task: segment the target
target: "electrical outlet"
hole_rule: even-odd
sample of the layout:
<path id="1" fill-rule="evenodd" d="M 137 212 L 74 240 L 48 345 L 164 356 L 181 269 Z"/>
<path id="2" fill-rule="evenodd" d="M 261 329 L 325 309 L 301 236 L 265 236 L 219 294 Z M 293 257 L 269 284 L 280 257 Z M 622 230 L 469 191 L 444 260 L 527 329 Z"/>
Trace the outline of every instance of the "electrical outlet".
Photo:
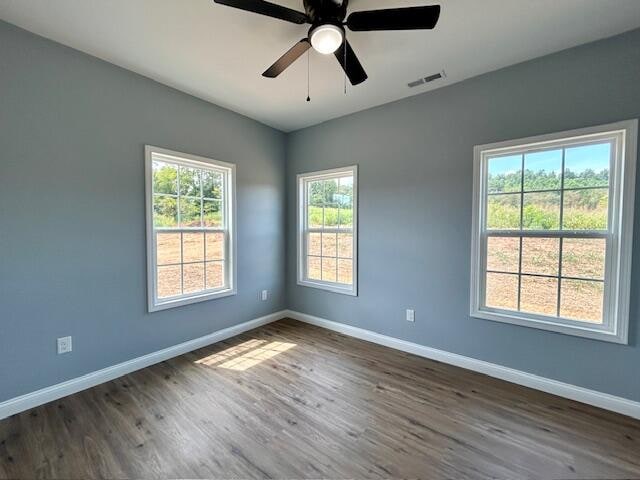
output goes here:
<path id="1" fill-rule="evenodd" d="M 261 295 L 261 299 L 262 301 L 266 301 L 268 298 L 268 290 L 262 290 Z"/>
<path id="2" fill-rule="evenodd" d="M 406 321 L 413 322 L 415 321 L 415 311 L 412 309 L 407 309 L 406 312 Z"/>
<path id="3" fill-rule="evenodd" d="M 72 339 L 71 335 L 66 337 L 62 337 L 57 339 L 57 352 L 58 354 L 62 354 L 67 353 L 72 351 Z"/>

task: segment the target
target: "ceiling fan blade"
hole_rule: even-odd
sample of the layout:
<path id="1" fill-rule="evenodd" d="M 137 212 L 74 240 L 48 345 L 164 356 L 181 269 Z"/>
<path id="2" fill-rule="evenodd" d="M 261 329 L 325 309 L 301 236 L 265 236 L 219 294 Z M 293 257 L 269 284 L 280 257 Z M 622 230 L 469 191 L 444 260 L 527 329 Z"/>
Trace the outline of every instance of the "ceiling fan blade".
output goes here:
<path id="1" fill-rule="evenodd" d="M 352 85 L 357 85 L 365 81 L 368 77 L 366 73 L 352 48 L 346 38 L 342 45 L 336 50 L 335 55 L 344 70 Z M 346 56 L 345 53 L 345 48 L 346 50 Z"/>
<path id="2" fill-rule="evenodd" d="M 311 47 L 310 42 L 306 38 L 301 40 L 283 55 L 270 67 L 262 74 L 264 77 L 273 78 L 277 77 L 279 75 L 293 63 Z"/>
<path id="3" fill-rule="evenodd" d="M 292 9 L 261 0 L 214 0 L 215 3 L 267 16 L 279 19 L 298 24 L 302 24 L 307 23 L 308 20 L 305 14 Z"/>
<path id="4" fill-rule="evenodd" d="M 401 8 L 365 11 L 355 12 L 349 15 L 346 22 L 347 26 L 353 31 L 399 30 L 428 29 L 433 29 L 437 23 L 439 18 L 441 9 L 440 5 L 433 5 L 429 6 L 425 6 Z"/>

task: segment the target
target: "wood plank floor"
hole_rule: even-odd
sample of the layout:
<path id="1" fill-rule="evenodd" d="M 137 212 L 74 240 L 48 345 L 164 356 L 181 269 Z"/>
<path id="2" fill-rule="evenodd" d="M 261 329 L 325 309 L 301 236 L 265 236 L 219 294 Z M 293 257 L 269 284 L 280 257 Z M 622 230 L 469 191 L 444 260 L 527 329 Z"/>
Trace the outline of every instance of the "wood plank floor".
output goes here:
<path id="1" fill-rule="evenodd" d="M 209 347 L 176 358 L 4 420 L 0 422 L 0 478 L 380 478 L 405 477 L 467 479 L 499 478 L 503 479 L 640 478 L 640 422 L 602 410 L 382 347 L 291 320 L 283 320 Z"/>

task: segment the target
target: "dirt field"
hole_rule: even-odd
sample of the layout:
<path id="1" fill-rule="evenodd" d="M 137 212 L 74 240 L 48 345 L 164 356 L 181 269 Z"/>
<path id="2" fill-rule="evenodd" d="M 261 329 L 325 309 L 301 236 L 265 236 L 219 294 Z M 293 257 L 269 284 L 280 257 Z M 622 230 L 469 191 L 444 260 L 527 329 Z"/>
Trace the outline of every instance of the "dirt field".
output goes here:
<path id="1" fill-rule="evenodd" d="M 157 233 L 158 297 L 162 298 L 224 286 L 224 234 L 218 233 Z M 585 279 L 604 279 L 605 241 L 600 239 L 564 239 L 563 244 L 562 275 L 586 280 L 563 279 L 561 287 L 560 316 L 596 322 L 602 322 L 603 284 Z M 522 274 L 520 307 L 522 311 L 556 316 L 558 279 L 532 276 L 527 274 L 557 275 L 559 264 L 559 240 L 547 238 L 524 238 L 522 248 Z M 490 237 L 487 246 L 487 268 L 498 273 L 487 273 L 487 306 L 516 310 L 518 294 L 518 272 L 520 256 L 520 243 L 518 238 Z M 353 282 L 352 259 L 352 235 L 348 233 L 310 233 L 308 241 L 308 278 L 348 284 Z M 180 278 L 184 270 L 183 285 Z"/>
<path id="2" fill-rule="evenodd" d="M 157 233 L 158 297 L 165 298 L 186 293 L 191 293 L 224 286 L 224 235 L 220 233 Z M 309 262 L 308 266 L 310 278 L 348 284 L 352 283 L 353 276 L 352 267 L 352 237 L 351 233 L 329 234 L 311 233 L 309 240 Z"/>
<path id="3" fill-rule="evenodd" d="M 564 239 L 563 246 L 562 277 L 577 277 L 580 280 L 563 278 L 560 291 L 560 316 L 598 323 L 602 322 L 603 294 L 603 283 L 589 280 L 604 278 L 605 244 L 604 239 Z M 557 300 L 558 280 L 554 278 L 537 277 L 526 274 L 543 275 L 558 275 L 560 243 L 558 239 L 544 238 L 524 238 L 522 248 L 522 272 L 520 309 L 523 311 L 555 316 L 557 312 Z M 518 238 L 489 237 L 487 248 L 487 269 L 503 273 L 487 273 L 487 306 L 516 310 L 518 293 L 518 272 L 520 257 L 520 243 Z"/>
<path id="4" fill-rule="evenodd" d="M 310 233 L 308 240 L 308 275 L 310 279 L 323 280 L 347 284 L 351 284 L 353 280 L 352 261 L 352 233 Z"/>
<path id="5" fill-rule="evenodd" d="M 224 235 L 220 233 L 186 233 L 182 234 L 182 251 L 181 249 L 181 233 L 157 233 L 158 292 L 158 298 L 164 298 L 181 294 L 184 287 L 184 293 L 192 293 L 207 289 L 219 288 L 224 286 Z M 181 283 L 182 269 L 184 269 L 183 287 Z M 181 256 L 185 265 L 181 266 Z"/>

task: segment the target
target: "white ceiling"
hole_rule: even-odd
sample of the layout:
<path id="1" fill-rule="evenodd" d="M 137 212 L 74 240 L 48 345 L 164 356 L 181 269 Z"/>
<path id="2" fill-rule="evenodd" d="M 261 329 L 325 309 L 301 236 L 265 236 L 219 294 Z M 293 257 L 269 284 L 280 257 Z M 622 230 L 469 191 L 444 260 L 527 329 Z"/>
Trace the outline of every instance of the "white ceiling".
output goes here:
<path id="1" fill-rule="evenodd" d="M 277 79 L 262 78 L 261 73 L 298 40 L 306 36 L 308 26 L 297 25 L 215 4 L 210 0 L 0 0 L 0 18 L 38 34 L 154 79 L 160 82 L 240 113 L 282 130 L 290 131 L 439 87 L 506 66 L 594 40 L 614 35 L 640 26 L 640 0 L 351 0 L 349 11 L 440 3 L 443 9 L 436 30 L 401 32 L 361 32 L 347 34 L 370 78 L 356 88 L 349 85 L 345 96 L 343 73 L 334 57 L 311 52 L 311 103 L 306 103 L 307 63 L 304 56 Z M 430 85 L 409 89 L 407 82 L 445 69 L 447 77 Z M 302 0 L 270 0 L 302 11 Z"/>

